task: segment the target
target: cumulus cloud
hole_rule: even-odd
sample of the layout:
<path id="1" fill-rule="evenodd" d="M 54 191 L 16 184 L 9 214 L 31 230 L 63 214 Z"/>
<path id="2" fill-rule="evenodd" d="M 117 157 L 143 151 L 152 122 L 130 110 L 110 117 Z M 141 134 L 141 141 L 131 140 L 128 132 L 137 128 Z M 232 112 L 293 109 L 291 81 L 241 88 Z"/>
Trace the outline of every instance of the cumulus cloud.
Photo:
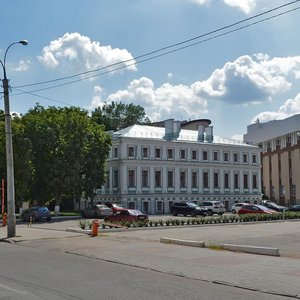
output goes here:
<path id="1" fill-rule="evenodd" d="M 256 0 L 223 0 L 224 3 L 229 6 L 238 8 L 238 9 L 242 11 L 246 14 L 248 14 L 252 12 L 256 5 Z"/>
<path id="2" fill-rule="evenodd" d="M 196 95 L 192 86 L 180 85 L 173 85 L 166 83 L 157 88 L 155 88 L 153 81 L 143 76 L 142 78 L 134 80 L 128 85 L 127 89 L 118 91 L 106 97 L 105 102 L 110 103 L 113 101 L 127 103 L 133 103 L 144 107 L 146 114 L 154 121 L 165 119 L 170 117 L 179 119 L 184 118 L 198 118 L 207 113 L 207 103 L 205 99 L 203 99 Z"/>
<path id="3" fill-rule="evenodd" d="M 200 5 L 203 5 L 208 3 L 212 0 L 191 0 L 189 1 L 194 2 Z"/>
<path id="4" fill-rule="evenodd" d="M 31 62 L 30 60 L 20 60 L 19 64 L 15 67 L 14 66 L 13 70 L 19 72 L 27 71 L 29 68 L 29 66 Z"/>
<path id="5" fill-rule="evenodd" d="M 277 110 L 279 111 L 268 111 L 262 112 L 257 115 L 252 119 L 251 123 L 254 123 L 257 119 L 261 122 L 267 122 L 271 120 L 279 120 L 287 118 L 295 114 L 296 114 L 300 113 L 300 93 L 293 99 L 289 99 Z"/>
<path id="6" fill-rule="evenodd" d="M 91 41 L 89 37 L 84 36 L 78 33 L 66 33 L 61 37 L 50 42 L 50 44 L 44 47 L 41 56 L 38 56 L 39 61 L 43 63 L 45 67 L 54 69 L 59 67 L 63 70 L 67 70 L 73 72 L 81 72 L 93 70 L 124 61 L 132 60 L 129 62 L 125 62 L 114 67 L 118 68 L 122 66 L 129 70 L 136 70 L 136 66 L 131 64 L 135 63 L 132 56 L 126 49 L 113 48 L 109 45 L 105 46 L 96 41 Z M 113 70 L 113 66 L 112 68 L 109 70 Z"/>
<path id="7" fill-rule="evenodd" d="M 207 99 L 218 99 L 233 104 L 258 103 L 270 100 L 272 96 L 279 93 L 283 93 L 290 89 L 292 83 L 288 80 L 290 75 L 294 78 L 298 76 L 300 69 L 300 56 L 280 58 L 280 57 L 271 58 L 267 55 L 261 54 L 257 54 L 252 57 L 247 55 L 240 57 L 232 62 L 227 62 L 222 69 L 216 69 L 207 80 L 195 82 L 193 86 L 196 92 L 197 96 Z"/>

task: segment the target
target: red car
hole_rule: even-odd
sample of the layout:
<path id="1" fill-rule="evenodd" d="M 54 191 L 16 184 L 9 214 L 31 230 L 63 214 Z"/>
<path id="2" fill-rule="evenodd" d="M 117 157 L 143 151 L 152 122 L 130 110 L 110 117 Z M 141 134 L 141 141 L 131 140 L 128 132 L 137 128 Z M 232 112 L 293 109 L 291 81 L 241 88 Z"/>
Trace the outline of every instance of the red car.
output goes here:
<path id="1" fill-rule="evenodd" d="M 273 210 L 261 205 L 249 204 L 245 204 L 239 209 L 238 214 L 264 214 L 262 213 L 269 214 L 275 213 L 277 212 Z"/>
<path id="2" fill-rule="evenodd" d="M 123 210 L 124 208 L 114 203 L 106 202 L 105 205 L 112 209 L 114 213 L 120 210 Z"/>
<path id="3" fill-rule="evenodd" d="M 134 222 L 135 221 L 139 221 L 148 222 L 148 215 L 144 214 L 138 210 L 128 209 L 124 209 L 124 208 L 116 211 L 113 215 L 105 217 L 105 221 L 113 223 L 117 222 L 126 221 L 130 221 Z"/>

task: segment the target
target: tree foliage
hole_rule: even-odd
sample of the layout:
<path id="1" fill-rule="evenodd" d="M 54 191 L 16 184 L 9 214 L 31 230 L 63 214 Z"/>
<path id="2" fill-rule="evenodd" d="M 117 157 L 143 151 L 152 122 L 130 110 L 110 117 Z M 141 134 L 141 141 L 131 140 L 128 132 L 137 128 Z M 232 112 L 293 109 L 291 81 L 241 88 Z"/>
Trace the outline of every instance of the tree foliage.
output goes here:
<path id="1" fill-rule="evenodd" d="M 144 108 L 138 105 L 130 104 L 125 104 L 121 102 L 113 102 L 109 104 L 106 103 L 101 107 L 96 108 L 94 112 L 92 112 L 92 119 L 99 124 L 103 124 L 106 130 L 108 131 L 112 130 L 113 131 L 119 130 L 135 124 L 146 124 L 150 123 L 150 120 L 145 114 Z"/>

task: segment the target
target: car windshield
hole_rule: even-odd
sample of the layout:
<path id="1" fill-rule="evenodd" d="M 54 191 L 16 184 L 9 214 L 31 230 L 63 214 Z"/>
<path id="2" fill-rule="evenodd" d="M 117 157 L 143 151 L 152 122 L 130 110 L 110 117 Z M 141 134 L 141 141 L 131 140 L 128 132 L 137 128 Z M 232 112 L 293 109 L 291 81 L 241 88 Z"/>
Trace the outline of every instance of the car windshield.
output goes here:
<path id="1" fill-rule="evenodd" d="M 257 205 L 255 206 L 261 209 L 261 210 L 265 210 L 268 209 L 268 208 L 262 205 Z"/>
<path id="2" fill-rule="evenodd" d="M 143 213 L 141 211 L 137 210 L 129 210 L 130 214 L 133 215 L 142 215 Z"/>
<path id="3" fill-rule="evenodd" d="M 38 210 L 42 212 L 44 212 L 48 211 L 48 208 L 46 207 L 39 207 Z"/>
<path id="4" fill-rule="evenodd" d="M 189 206 L 195 208 L 193 207 L 197 207 L 199 206 L 194 203 L 188 203 Z"/>

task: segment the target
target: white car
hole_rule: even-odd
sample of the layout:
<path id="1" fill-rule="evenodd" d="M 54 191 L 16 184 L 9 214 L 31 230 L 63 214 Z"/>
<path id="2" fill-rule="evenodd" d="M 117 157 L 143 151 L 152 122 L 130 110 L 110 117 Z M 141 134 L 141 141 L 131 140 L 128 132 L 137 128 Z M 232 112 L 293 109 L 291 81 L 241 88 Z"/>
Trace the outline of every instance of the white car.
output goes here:
<path id="1" fill-rule="evenodd" d="M 232 206 L 231 211 L 233 214 L 239 213 L 238 212 L 242 206 L 247 205 L 245 204 L 250 204 L 248 203 L 236 203 Z"/>
<path id="2" fill-rule="evenodd" d="M 226 210 L 223 202 L 219 201 L 204 201 L 198 205 L 203 208 L 207 208 L 207 215 L 211 216 L 214 214 L 222 215 Z"/>

